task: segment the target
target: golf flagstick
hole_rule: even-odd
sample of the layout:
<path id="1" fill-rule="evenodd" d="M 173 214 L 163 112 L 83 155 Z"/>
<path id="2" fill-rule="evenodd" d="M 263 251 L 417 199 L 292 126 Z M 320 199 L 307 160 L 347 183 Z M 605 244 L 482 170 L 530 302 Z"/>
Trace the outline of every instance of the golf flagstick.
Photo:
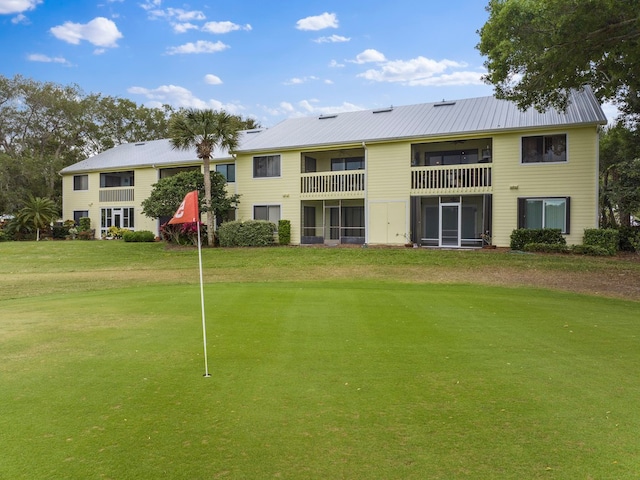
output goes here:
<path id="1" fill-rule="evenodd" d="M 191 192 L 187 193 L 175 214 L 169 222 L 169 224 L 196 223 L 197 229 L 199 268 L 202 320 L 203 337 L 204 351 L 205 377 L 210 377 L 208 367 L 205 312 L 204 298 L 202 261 L 201 248 L 200 219 L 198 197 L 198 191 L 196 190 Z"/>
<path id="2" fill-rule="evenodd" d="M 206 334 L 205 307 L 204 299 L 203 278 L 202 258 L 201 251 L 201 242 L 200 227 L 200 223 L 198 220 L 197 225 L 198 248 L 199 266 L 200 292 L 201 300 L 202 322 L 203 337 L 204 357 L 205 372 L 204 377 L 210 377 L 208 369 L 207 341 Z"/>

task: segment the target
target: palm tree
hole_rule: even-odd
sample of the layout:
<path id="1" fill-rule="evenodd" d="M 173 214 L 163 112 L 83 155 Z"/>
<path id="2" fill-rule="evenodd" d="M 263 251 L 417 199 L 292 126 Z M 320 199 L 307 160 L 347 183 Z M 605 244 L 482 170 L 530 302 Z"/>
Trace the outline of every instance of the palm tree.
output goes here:
<path id="1" fill-rule="evenodd" d="M 206 211 L 207 215 L 207 237 L 209 246 L 214 246 L 214 213 L 211 207 L 212 191 L 211 193 L 210 163 L 215 147 L 227 150 L 231 152 L 238 146 L 238 133 L 240 126 L 236 117 L 223 111 L 189 109 L 176 114 L 169 123 L 169 135 L 174 148 L 185 150 L 196 148 L 198 158 L 203 160 L 203 167 Z"/>
<path id="2" fill-rule="evenodd" d="M 23 208 L 20 209 L 16 217 L 18 224 L 27 227 L 32 227 L 36 229 L 36 240 L 39 241 L 40 237 L 40 230 L 48 226 L 59 217 L 59 212 L 56 203 L 49 198 L 37 197 L 30 195 Z"/>

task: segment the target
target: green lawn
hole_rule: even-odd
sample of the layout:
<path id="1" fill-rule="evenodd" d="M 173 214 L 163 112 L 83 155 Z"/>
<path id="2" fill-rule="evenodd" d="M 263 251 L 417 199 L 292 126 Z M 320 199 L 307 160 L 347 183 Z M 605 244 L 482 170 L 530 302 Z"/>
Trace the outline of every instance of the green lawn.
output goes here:
<path id="1" fill-rule="evenodd" d="M 636 479 L 640 470 L 640 386 L 636 371 L 640 361 L 640 302 L 532 288 L 511 288 L 470 283 L 407 281 L 401 272 L 439 269 L 468 272 L 494 267 L 525 276 L 531 269 L 592 275 L 637 273 L 637 266 L 605 259 L 392 249 L 280 249 L 203 250 L 210 377 L 205 379 L 196 252 L 189 249 L 168 250 L 159 244 L 126 244 L 119 242 L 0 243 L 0 453 L 0 478 L 15 479 L 160 479 L 317 479 Z"/>

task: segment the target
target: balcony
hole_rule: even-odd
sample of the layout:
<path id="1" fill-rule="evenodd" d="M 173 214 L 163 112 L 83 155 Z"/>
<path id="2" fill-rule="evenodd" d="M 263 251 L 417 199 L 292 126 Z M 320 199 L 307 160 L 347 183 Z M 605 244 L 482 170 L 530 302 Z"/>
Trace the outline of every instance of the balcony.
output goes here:
<path id="1" fill-rule="evenodd" d="M 363 170 L 354 170 L 352 171 L 345 171 L 306 173 L 301 174 L 301 197 L 308 199 L 345 198 L 364 198 L 365 182 L 365 175 Z"/>
<path id="2" fill-rule="evenodd" d="M 105 188 L 99 190 L 99 202 L 134 202 L 134 190 L 133 186 L 128 188 Z"/>
<path id="3" fill-rule="evenodd" d="M 491 164 L 482 164 L 443 166 L 412 167 L 411 172 L 411 195 L 438 194 L 492 193 Z"/>

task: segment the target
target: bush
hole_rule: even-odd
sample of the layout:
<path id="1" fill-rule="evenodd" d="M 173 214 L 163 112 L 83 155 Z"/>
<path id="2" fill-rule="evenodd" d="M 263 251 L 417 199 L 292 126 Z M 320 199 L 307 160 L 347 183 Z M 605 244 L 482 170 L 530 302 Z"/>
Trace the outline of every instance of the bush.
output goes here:
<path id="1" fill-rule="evenodd" d="M 619 250 L 621 251 L 640 252 L 640 226 L 632 226 L 628 227 L 619 227 L 618 231 L 619 233 Z"/>
<path id="2" fill-rule="evenodd" d="M 571 248 L 571 253 L 580 255 L 601 256 L 608 256 L 609 254 L 607 250 L 601 247 L 593 245 L 573 245 Z"/>
<path id="3" fill-rule="evenodd" d="M 603 249 L 610 255 L 614 255 L 617 253 L 619 242 L 619 235 L 618 230 L 612 229 L 585 229 L 584 233 L 583 242 L 584 246 L 595 246 Z"/>
<path id="4" fill-rule="evenodd" d="M 515 250 L 524 251 L 526 244 L 533 244 L 566 245 L 566 241 L 562 234 L 560 229 L 518 229 L 513 231 L 510 237 L 510 249 Z"/>
<path id="5" fill-rule="evenodd" d="M 239 221 L 235 221 L 223 223 L 218 230 L 219 242 L 221 247 L 254 247 L 269 246 L 274 244 L 274 235 L 276 228 L 275 224 L 267 221 L 259 220 L 250 220 L 245 222 Z"/>
<path id="6" fill-rule="evenodd" d="M 78 231 L 79 233 L 84 232 L 91 230 L 91 221 L 89 217 L 81 217 L 79 220 L 79 224 Z"/>
<path id="7" fill-rule="evenodd" d="M 523 250 L 527 252 L 532 252 L 555 253 L 567 253 L 571 250 L 564 244 L 533 243 L 529 243 L 525 245 Z"/>
<path id="8" fill-rule="evenodd" d="M 95 231 L 94 229 L 90 229 L 88 230 L 78 231 L 77 238 L 81 240 L 94 240 L 95 238 Z"/>
<path id="9" fill-rule="evenodd" d="M 164 223 L 160 228 L 160 233 L 161 239 L 169 243 L 173 243 L 179 245 L 198 245 L 198 222 L 186 222 L 188 223 L 174 224 Z M 206 229 L 204 225 L 200 224 L 200 232 L 201 240 L 206 237 Z"/>
<path id="10" fill-rule="evenodd" d="M 125 242 L 155 242 L 155 235 L 151 231 L 145 230 L 139 231 L 128 231 L 124 232 L 122 237 Z"/>
<path id="11" fill-rule="evenodd" d="M 291 222 L 288 220 L 279 220 L 278 225 L 278 240 L 280 245 L 289 245 L 291 241 Z"/>
<path id="12" fill-rule="evenodd" d="M 68 235 L 69 237 L 69 227 L 67 227 L 63 225 L 55 225 L 52 229 L 52 237 L 55 239 L 65 239 Z"/>

